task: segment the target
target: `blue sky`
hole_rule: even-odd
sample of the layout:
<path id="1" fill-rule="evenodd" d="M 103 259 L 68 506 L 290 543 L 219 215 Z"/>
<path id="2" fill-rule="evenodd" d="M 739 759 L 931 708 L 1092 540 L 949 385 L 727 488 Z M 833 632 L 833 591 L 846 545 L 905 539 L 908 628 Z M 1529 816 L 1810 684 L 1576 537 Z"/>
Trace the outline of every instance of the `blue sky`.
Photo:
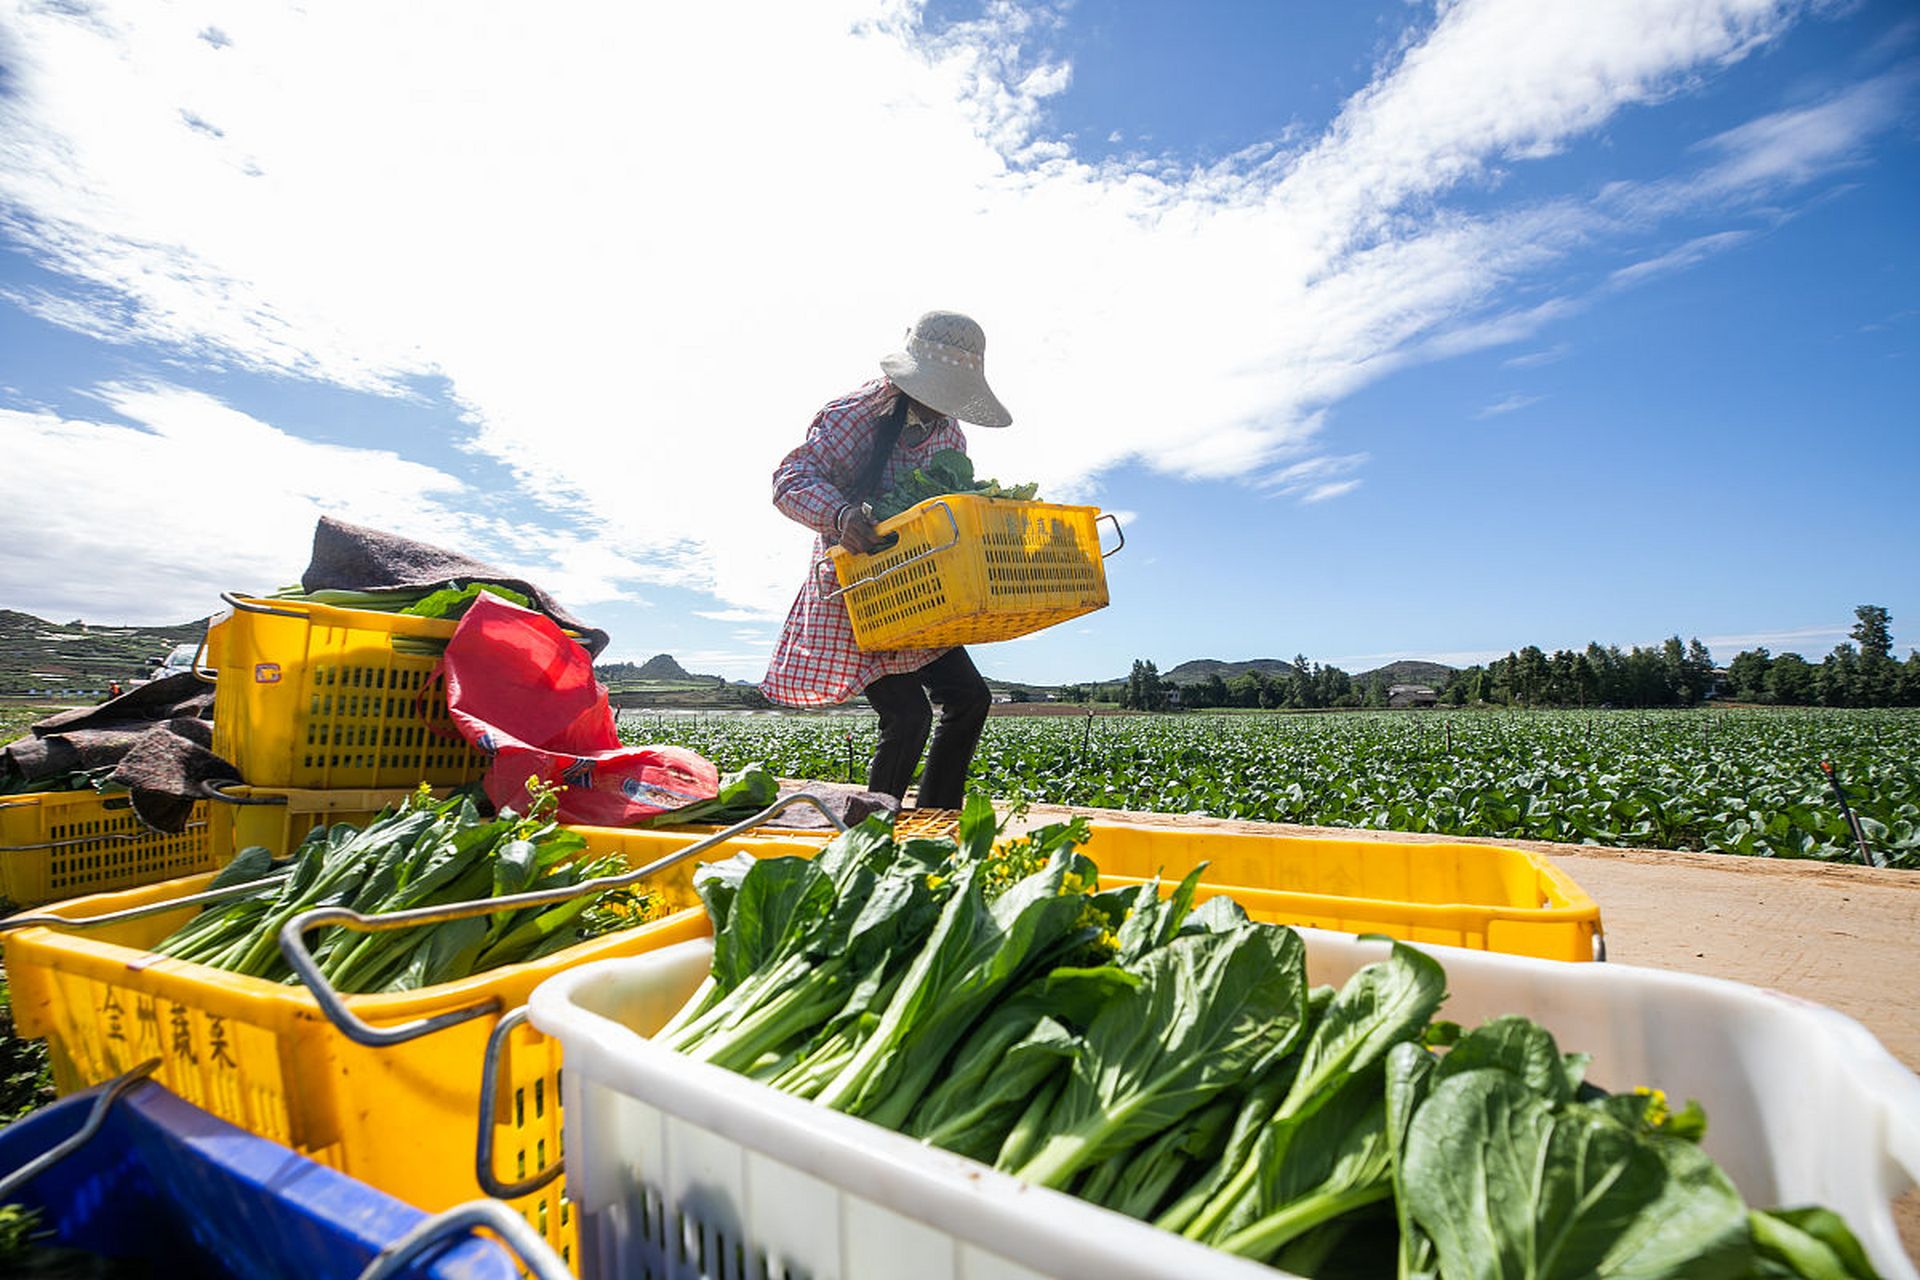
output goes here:
<path id="1" fill-rule="evenodd" d="M 1307 656 L 1358 670 L 1401 655 L 1467 662 L 1514 648 L 1702 636 L 1722 661 L 1747 644 L 1824 654 L 1865 601 L 1890 607 L 1900 651 L 1920 641 L 1920 544 L 1908 499 L 1920 469 L 1920 19 L 1906 3 L 1689 0 L 1149 4 L 842 1 L 806 5 L 710 4 L 672 15 L 581 6 L 353 6 L 0 4 L 0 442 L 21 495 L 0 517 L 0 606 L 99 621 L 176 621 L 211 611 L 221 589 L 266 589 L 299 576 L 313 520 L 326 511 L 455 546 L 536 577 L 614 637 L 614 658 L 673 651 L 691 668 L 757 677 L 806 563 L 806 535 L 767 508 L 767 475 L 821 402 L 862 382 L 914 313 L 966 308 L 987 324 L 990 374 L 1016 426 L 972 437 L 982 470 L 1124 514 L 1129 545 L 1112 560 L 1109 610 L 975 656 L 989 674 L 1049 681 L 1117 675 L 1135 658 Z"/>

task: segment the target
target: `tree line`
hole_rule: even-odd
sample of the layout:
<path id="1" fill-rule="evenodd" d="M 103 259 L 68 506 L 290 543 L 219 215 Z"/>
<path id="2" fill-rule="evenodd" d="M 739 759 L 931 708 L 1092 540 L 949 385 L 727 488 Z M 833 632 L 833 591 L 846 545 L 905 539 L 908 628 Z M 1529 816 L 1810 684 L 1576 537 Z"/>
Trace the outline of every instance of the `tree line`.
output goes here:
<path id="1" fill-rule="evenodd" d="M 1894 658 L 1890 611 L 1879 605 L 1859 605 L 1850 636 L 1816 664 L 1797 653 L 1771 654 L 1765 646 L 1741 651 L 1723 669 L 1716 666 L 1709 648 L 1696 637 L 1685 642 L 1676 634 L 1654 647 L 1589 644 L 1585 649 L 1549 652 L 1531 644 L 1496 660 L 1457 671 L 1436 692 L 1442 704 L 1538 707 L 1685 707 L 1711 699 L 1769 704 L 1847 707 L 1920 706 L 1920 650 L 1911 650 L 1904 661 Z M 1202 681 L 1177 687 L 1162 677 L 1151 660 L 1136 659 L 1126 681 L 1065 686 L 1059 694 L 1064 701 L 1117 703 L 1130 709 L 1155 710 L 1231 707 L 1287 709 L 1385 707 L 1389 680 L 1375 673 L 1358 679 L 1340 668 L 1311 662 L 1301 654 L 1288 674 L 1245 673 L 1227 679 L 1216 672 Z"/>
<path id="2" fill-rule="evenodd" d="M 1161 676 L 1152 660 L 1136 659 L 1126 681 L 1063 686 L 1059 694 L 1062 701 L 1117 703 L 1127 709 L 1154 711 L 1174 709 L 1242 708 L 1295 709 L 1386 707 L 1389 682 L 1383 675 L 1359 679 L 1339 667 L 1310 662 L 1304 655 L 1297 655 L 1289 673 L 1245 672 L 1228 678 L 1216 671 L 1196 683 L 1177 685 Z"/>

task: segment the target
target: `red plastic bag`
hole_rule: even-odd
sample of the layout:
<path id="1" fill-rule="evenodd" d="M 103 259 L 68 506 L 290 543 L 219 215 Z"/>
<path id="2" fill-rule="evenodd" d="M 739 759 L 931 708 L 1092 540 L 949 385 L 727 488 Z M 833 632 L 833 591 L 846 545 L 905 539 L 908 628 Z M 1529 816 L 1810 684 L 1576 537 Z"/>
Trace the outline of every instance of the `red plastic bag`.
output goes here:
<path id="1" fill-rule="evenodd" d="M 528 778 L 565 786 L 559 798 L 560 821 L 619 827 L 717 795 L 718 769 L 696 753 L 667 745 L 621 747 L 605 689 L 594 678 L 590 654 L 546 616 L 484 593 L 475 600 L 451 638 L 443 660 L 450 715 L 466 739 L 493 758 L 483 783 L 494 806 L 525 809 Z"/>

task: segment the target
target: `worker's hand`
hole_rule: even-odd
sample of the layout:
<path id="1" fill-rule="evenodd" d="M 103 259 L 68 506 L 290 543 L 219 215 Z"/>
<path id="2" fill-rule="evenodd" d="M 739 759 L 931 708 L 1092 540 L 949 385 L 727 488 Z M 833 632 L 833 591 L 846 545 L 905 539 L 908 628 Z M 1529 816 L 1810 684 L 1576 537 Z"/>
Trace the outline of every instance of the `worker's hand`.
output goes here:
<path id="1" fill-rule="evenodd" d="M 869 554 L 880 548 L 882 540 L 874 524 L 860 507 L 854 506 L 846 514 L 842 527 L 840 545 L 847 550 L 860 554 Z"/>

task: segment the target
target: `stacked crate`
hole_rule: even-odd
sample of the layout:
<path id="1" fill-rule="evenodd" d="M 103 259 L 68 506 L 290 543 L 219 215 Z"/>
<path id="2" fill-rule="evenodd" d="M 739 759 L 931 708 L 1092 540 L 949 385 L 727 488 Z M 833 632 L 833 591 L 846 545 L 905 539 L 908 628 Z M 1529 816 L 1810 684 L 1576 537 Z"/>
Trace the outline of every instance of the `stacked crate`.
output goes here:
<path id="1" fill-rule="evenodd" d="M 457 626 L 453 621 L 338 608 L 321 604 L 227 596 L 230 612 L 209 630 L 208 661 L 218 673 L 213 750 L 236 766 L 247 785 L 213 810 L 214 840 L 234 848 L 259 844 L 283 856 L 317 824 L 366 820 L 423 782 L 438 788 L 478 781 L 486 768 L 486 756 L 463 740 L 448 714 L 438 658 Z"/>

